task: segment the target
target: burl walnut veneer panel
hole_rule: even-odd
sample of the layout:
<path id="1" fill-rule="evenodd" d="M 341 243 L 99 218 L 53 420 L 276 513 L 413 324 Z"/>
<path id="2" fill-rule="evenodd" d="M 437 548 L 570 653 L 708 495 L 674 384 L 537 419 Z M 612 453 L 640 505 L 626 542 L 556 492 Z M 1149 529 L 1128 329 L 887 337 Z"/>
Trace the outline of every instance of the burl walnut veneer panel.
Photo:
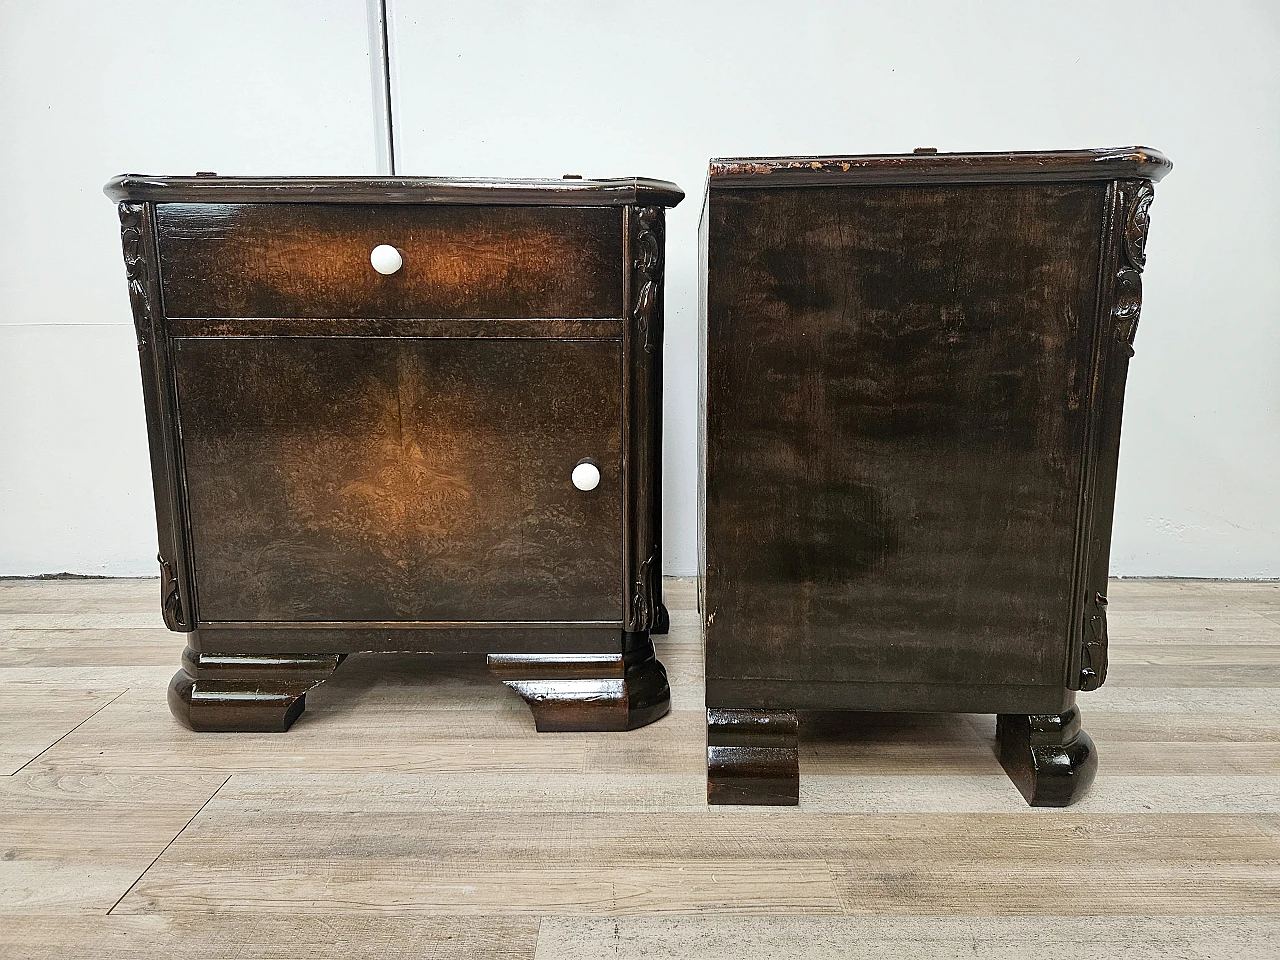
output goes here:
<path id="1" fill-rule="evenodd" d="M 621 522 L 621 345 L 618 341 L 442 339 L 207 338 L 177 341 L 175 360 L 201 617 L 208 621 L 313 620 L 317 621 L 618 620 L 622 603 Z M 593 491 L 579 491 L 565 480 L 584 456 L 600 466 L 601 482 Z"/>
<path id="2" fill-rule="evenodd" d="M 485 652 L 492 673 L 528 701 L 538 730 L 623 730 L 653 722 L 669 710 L 670 688 L 649 636 L 670 623 L 661 598 L 660 472 L 665 211 L 684 196 L 674 184 L 648 180 L 481 181 L 434 178 L 239 178 L 124 176 L 106 186 L 119 208 L 124 255 L 139 351 L 153 475 L 164 623 L 187 636 L 181 669 L 169 687 L 169 705 L 180 722 L 200 731 L 283 731 L 302 713 L 307 689 L 325 680 L 351 651 Z"/>
<path id="3" fill-rule="evenodd" d="M 622 311 L 622 212 L 618 207 L 424 206 L 285 204 L 162 204 L 157 210 L 164 303 L 170 317 L 361 317 L 529 318 L 614 317 Z M 391 244 L 405 254 L 404 267 L 388 278 L 369 269 L 368 252 L 379 244 Z"/>

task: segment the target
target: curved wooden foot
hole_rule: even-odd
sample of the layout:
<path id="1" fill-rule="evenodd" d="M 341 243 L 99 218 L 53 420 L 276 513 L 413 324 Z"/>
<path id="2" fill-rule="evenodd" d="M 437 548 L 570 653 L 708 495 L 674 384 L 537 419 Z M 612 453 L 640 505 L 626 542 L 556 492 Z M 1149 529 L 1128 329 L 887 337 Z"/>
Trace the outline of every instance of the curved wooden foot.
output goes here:
<path id="1" fill-rule="evenodd" d="M 623 654 L 492 654 L 487 657 L 489 669 L 497 678 L 520 694 L 531 708 L 537 732 L 578 732 L 631 730 L 653 722 L 670 712 L 670 690 L 665 669 L 655 656 L 653 645 L 646 634 L 628 635 Z"/>
<path id="2" fill-rule="evenodd" d="M 794 712 L 729 709 L 707 709 L 707 746 L 708 804 L 797 805 L 799 801 L 798 720 Z"/>
<path id="3" fill-rule="evenodd" d="M 197 652 L 188 647 L 183 652 L 183 668 L 171 680 L 168 693 L 170 710 L 178 721 L 192 730 L 203 732 L 285 732 L 303 711 L 306 691 L 328 678 L 343 658 L 338 655 L 305 658 L 206 654 Z"/>
<path id="4" fill-rule="evenodd" d="M 659 602 L 655 605 L 654 620 L 653 626 L 649 630 L 651 635 L 665 635 L 669 634 L 670 628 L 670 616 L 668 610 L 663 602 Z"/>
<path id="5" fill-rule="evenodd" d="M 1097 757 L 1092 739 L 1081 729 L 1079 710 L 1074 706 L 1060 715 L 998 715 L 996 735 L 998 757 L 1007 774 L 1031 806 L 1067 806 L 1079 798 L 1094 780 L 1097 768 Z"/>

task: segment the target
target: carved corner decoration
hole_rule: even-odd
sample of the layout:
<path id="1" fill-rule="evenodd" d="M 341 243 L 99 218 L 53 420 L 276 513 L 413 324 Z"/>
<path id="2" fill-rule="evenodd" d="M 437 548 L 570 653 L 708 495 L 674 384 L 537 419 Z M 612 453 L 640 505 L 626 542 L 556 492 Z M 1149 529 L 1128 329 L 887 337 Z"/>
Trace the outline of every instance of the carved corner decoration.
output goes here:
<path id="1" fill-rule="evenodd" d="M 655 625 L 655 602 L 657 594 L 653 580 L 654 555 L 650 554 L 639 566 L 634 584 L 631 615 L 629 627 L 632 632 L 647 632 Z"/>
<path id="2" fill-rule="evenodd" d="M 634 215 L 637 231 L 633 241 L 633 277 L 632 288 L 634 292 L 632 314 L 645 353 L 653 353 L 655 349 L 654 332 L 658 299 L 661 288 L 663 265 L 662 208 L 653 206 L 635 208 Z"/>
<path id="3" fill-rule="evenodd" d="M 1084 691 L 1096 690 L 1106 680 L 1108 659 L 1107 599 L 1105 593 L 1112 518 L 1112 500 L 1119 447 L 1120 413 L 1128 362 L 1134 354 L 1133 346 L 1142 305 L 1142 271 L 1146 262 L 1146 247 L 1154 189 L 1150 181 L 1123 181 L 1115 184 L 1116 255 L 1109 308 L 1116 350 L 1105 349 L 1106 340 L 1101 341 L 1103 362 L 1111 365 L 1101 403 L 1104 408 L 1094 443 L 1098 460 L 1093 469 L 1102 472 L 1101 491 L 1090 508 L 1087 521 L 1089 555 L 1085 563 L 1078 669 L 1070 675 L 1067 687 Z"/>
<path id="4" fill-rule="evenodd" d="M 167 628 L 176 632 L 190 632 L 190 627 L 185 620 L 182 606 L 178 580 L 174 573 L 172 566 L 162 555 L 156 555 L 161 569 L 161 587 L 162 615 Z"/>
<path id="5" fill-rule="evenodd" d="M 626 630 L 635 634 L 650 631 L 658 621 L 657 607 L 660 602 L 660 566 L 658 546 L 661 424 L 661 354 L 663 339 L 662 294 L 664 278 L 664 209 L 659 206 L 634 206 L 629 209 L 630 267 L 631 375 L 633 442 L 631 453 L 632 481 L 636 488 L 630 549 L 632 575 Z"/>
<path id="6" fill-rule="evenodd" d="M 1096 690 L 1106 679 L 1108 659 L 1108 639 L 1106 613 L 1107 597 L 1096 591 L 1086 605 L 1086 616 L 1079 686 L 1082 691 Z"/>
<path id="7" fill-rule="evenodd" d="M 142 204 L 122 203 L 117 206 L 121 227 L 121 238 L 138 349 L 142 351 L 147 346 L 151 320 L 151 308 L 146 281 L 147 265 L 144 252 L 142 225 L 145 209 Z"/>
<path id="8" fill-rule="evenodd" d="M 1123 233 L 1121 262 L 1116 278 L 1113 313 L 1116 339 L 1128 346 L 1131 357 L 1141 310 L 1142 291 L 1141 274 L 1146 262 L 1145 250 L 1149 225 L 1149 211 L 1154 195 L 1154 189 L 1150 182 L 1142 182 L 1136 187 L 1136 191 L 1129 203 Z"/>

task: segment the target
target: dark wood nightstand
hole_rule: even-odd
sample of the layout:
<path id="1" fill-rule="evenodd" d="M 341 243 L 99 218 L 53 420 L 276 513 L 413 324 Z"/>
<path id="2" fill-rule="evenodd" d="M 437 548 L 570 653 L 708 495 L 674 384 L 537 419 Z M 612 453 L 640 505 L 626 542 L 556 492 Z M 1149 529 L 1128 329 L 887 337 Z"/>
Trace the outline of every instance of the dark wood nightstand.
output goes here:
<path id="1" fill-rule="evenodd" d="M 701 598 L 706 640 L 709 800 L 719 803 L 797 803 L 797 710 L 996 712 L 999 758 L 1030 804 L 1070 803 L 1092 780 L 1097 760 L 1074 703 L 1077 690 L 1093 690 L 1105 680 L 1107 575 L 1124 387 L 1138 320 L 1152 184 L 1172 167 L 1156 150 L 1124 149 L 1045 153 L 766 158 L 712 161 L 701 229 L 704 260 Z"/>
<path id="2" fill-rule="evenodd" d="M 301 712 L 305 693 L 354 651 L 484 652 L 494 673 L 529 701 L 539 730 L 622 730 L 652 722 L 669 710 L 669 687 L 649 637 L 666 626 L 660 582 L 660 486 L 664 212 L 683 197 L 674 184 L 649 180 L 475 181 L 446 179 L 157 177 L 126 175 L 106 185 L 118 207 L 141 364 L 155 492 L 165 622 L 189 639 L 168 699 L 176 717 L 198 731 L 285 730 Z"/>

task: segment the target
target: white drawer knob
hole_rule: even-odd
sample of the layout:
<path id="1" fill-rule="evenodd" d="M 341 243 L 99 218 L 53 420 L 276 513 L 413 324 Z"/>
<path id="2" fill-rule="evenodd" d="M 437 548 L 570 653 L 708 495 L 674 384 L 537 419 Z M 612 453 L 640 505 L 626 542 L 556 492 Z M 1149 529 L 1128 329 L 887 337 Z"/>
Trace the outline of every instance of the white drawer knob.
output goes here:
<path id="1" fill-rule="evenodd" d="M 399 250 L 392 245 L 382 244 L 372 249 L 370 256 L 370 262 L 374 269 L 381 274 L 386 275 L 393 274 L 400 270 L 403 264 L 403 259 Z"/>
<path id="2" fill-rule="evenodd" d="M 599 484 L 601 477 L 600 470 L 595 464 L 588 461 L 583 461 L 575 466 L 571 475 L 572 484 L 580 491 L 593 491 Z"/>

